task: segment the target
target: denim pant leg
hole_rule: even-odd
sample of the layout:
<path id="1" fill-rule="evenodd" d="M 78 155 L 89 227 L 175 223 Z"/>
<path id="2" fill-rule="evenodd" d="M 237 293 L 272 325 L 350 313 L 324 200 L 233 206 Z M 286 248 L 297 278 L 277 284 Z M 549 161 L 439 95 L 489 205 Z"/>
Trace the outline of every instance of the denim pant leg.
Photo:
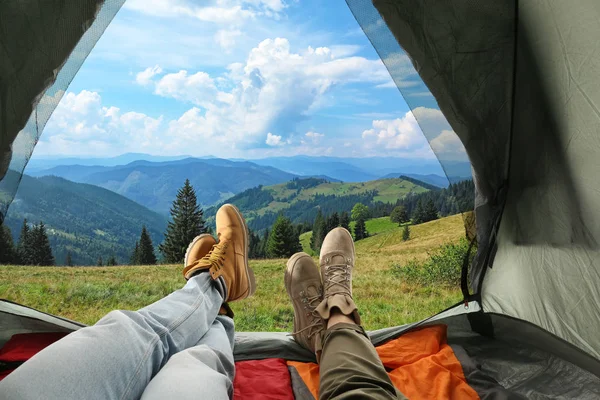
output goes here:
<path id="1" fill-rule="evenodd" d="M 231 318 L 224 316 L 218 316 L 209 331 L 205 334 L 197 345 L 181 352 L 172 357 L 159 373 L 152 379 L 142 396 L 142 400 L 160 400 L 172 398 L 184 400 L 189 399 L 211 399 L 220 400 L 233 398 L 233 380 L 235 371 L 233 354 L 234 334 L 234 324 Z"/>
<path id="2" fill-rule="evenodd" d="M 197 344 L 213 324 L 222 303 L 222 296 L 217 289 L 219 283 L 212 280 L 209 274 L 199 274 L 189 280 L 183 288 L 139 311 L 113 311 L 93 326 L 78 330 L 40 352 L 6 378 L 0 384 L 1 399 L 16 399 L 23 400 L 43 398 L 47 400 L 92 399 L 139 399 L 149 382 L 167 362 L 172 355 Z"/>

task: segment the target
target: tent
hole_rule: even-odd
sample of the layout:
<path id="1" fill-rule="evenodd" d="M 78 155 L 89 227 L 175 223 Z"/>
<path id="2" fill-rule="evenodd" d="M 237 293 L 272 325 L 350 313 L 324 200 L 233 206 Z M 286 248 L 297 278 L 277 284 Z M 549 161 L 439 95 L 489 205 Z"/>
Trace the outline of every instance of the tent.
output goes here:
<path id="1" fill-rule="evenodd" d="M 442 323 L 448 326 L 447 339 L 458 358 L 461 351 L 469 356 L 461 361 L 465 377 L 481 397 L 596 398 L 600 393 L 600 195 L 596 179 L 600 170 L 600 56 L 597 39 L 600 35 L 600 2 L 593 0 L 477 0 L 347 0 L 348 5 L 402 91 L 393 56 L 403 48 L 469 154 L 477 191 L 475 207 L 479 247 L 474 262 L 463 269 L 462 286 L 464 301 L 433 317 L 407 326 L 392 327 L 371 333 L 371 340 L 378 345 L 425 326 Z M 51 2 L 33 0 L 0 3 L 0 220 L 4 217 L 16 190 L 22 172 L 45 125 L 73 76 L 124 1 L 120 0 L 58 0 Z M 0 303 L 0 347 L 14 333 L 76 330 L 82 325 L 5 301 Z M 273 357 L 310 362 L 314 358 L 282 333 L 238 333 L 235 350 L 237 361 Z M 441 166 L 449 169 L 451 161 L 440 157 Z"/>

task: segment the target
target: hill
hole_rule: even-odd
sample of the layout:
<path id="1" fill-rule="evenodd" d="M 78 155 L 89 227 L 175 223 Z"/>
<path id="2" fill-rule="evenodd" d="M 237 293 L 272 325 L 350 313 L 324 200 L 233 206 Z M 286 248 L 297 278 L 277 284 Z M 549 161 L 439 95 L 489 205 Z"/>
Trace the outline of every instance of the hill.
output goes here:
<path id="1" fill-rule="evenodd" d="M 326 215 L 336 212 L 350 211 L 355 204 L 359 202 L 368 205 L 388 203 L 393 204 L 398 200 L 410 195 L 416 195 L 427 192 L 426 184 L 420 185 L 417 180 L 396 179 L 385 179 L 359 183 L 329 182 L 323 179 L 309 178 L 307 179 L 296 179 L 286 183 L 269 186 L 261 186 L 247 190 L 227 200 L 227 202 L 234 204 L 245 214 L 251 229 L 257 231 L 270 228 L 280 212 L 291 219 L 294 223 L 313 222 L 319 209 Z M 208 217 L 214 216 L 218 207 L 214 207 L 205 211 Z"/>
<path id="2" fill-rule="evenodd" d="M 120 263 L 126 263 L 144 224 L 147 228 L 155 245 L 161 242 L 166 225 L 166 218 L 116 193 L 96 186 L 72 182 L 62 178 L 53 177 L 34 178 L 24 175 L 14 202 L 10 207 L 5 224 L 11 228 L 13 235 L 17 241 L 24 217 L 32 224 L 42 220 L 46 225 L 50 241 L 57 264 L 64 263 L 66 252 L 71 251 L 74 264 L 81 265 L 95 265 L 99 256 L 105 260 L 114 255 Z"/>
<path id="3" fill-rule="evenodd" d="M 397 177 L 401 175 L 418 175 L 422 176 L 435 175 L 444 179 L 445 173 L 437 160 L 393 157 L 335 157 L 321 156 L 317 157 L 300 155 L 289 157 L 274 157 L 252 160 L 256 164 L 270 166 L 299 175 L 326 175 L 347 182 L 362 182 L 381 178 L 393 173 Z M 461 178 L 458 180 L 470 179 L 471 171 L 469 162 L 452 161 L 443 163 L 450 176 Z M 447 186 L 447 179 L 444 184 Z"/>
<path id="4" fill-rule="evenodd" d="M 59 166 L 36 172 L 36 176 L 53 175 L 79 182 L 96 185 L 122 195 L 154 211 L 167 215 L 178 190 L 188 178 L 196 190 L 199 202 L 206 207 L 226 199 L 249 188 L 261 185 L 270 185 L 290 180 L 297 176 L 272 167 L 262 166 L 249 162 L 237 162 L 214 158 L 208 159 L 186 158 L 186 159 L 158 162 L 139 160 L 123 166 L 95 166 L 73 165 Z"/>
<path id="5" fill-rule="evenodd" d="M 89 324 L 93 324 L 106 313 L 114 309 L 139 309 L 182 287 L 181 265 L 146 267 L 78 268 L 0 267 L 0 297 Z M 353 274 L 353 293 L 366 329 L 378 329 L 416 321 L 432 315 L 459 301 L 461 296 L 459 287 L 449 288 L 438 286 L 418 286 L 407 283 L 390 272 L 395 265 L 406 265 L 412 258 L 423 259 L 441 244 L 458 241 L 465 234 L 461 215 L 457 215 L 411 227 L 411 241 L 402 242 L 401 228 L 396 227 L 356 243 L 357 260 Z M 291 331 L 293 318 L 292 307 L 284 288 L 283 278 L 286 259 L 272 260 L 249 260 L 257 281 L 257 290 L 254 296 L 246 300 L 230 304 L 236 315 L 236 331 Z"/>
<path id="6" fill-rule="evenodd" d="M 448 179 L 444 176 L 440 176 L 435 174 L 422 175 L 418 174 L 409 174 L 395 173 L 391 173 L 382 177 L 381 179 L 397 178 L 398 177 L 406 176 L 434 186 L 438 188 L 444 188 L 448 187 L 449 183 Z"/>

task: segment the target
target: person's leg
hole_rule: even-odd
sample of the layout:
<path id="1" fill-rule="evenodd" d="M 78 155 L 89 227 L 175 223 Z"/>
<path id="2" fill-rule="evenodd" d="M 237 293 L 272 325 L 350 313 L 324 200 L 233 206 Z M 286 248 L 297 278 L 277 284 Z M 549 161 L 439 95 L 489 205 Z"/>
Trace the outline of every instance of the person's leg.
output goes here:
<path id="1" fill-rule="evenodd" d="M 320 388 L 319 395 L 320 399 L 347 399 L 358 398 L 381 399 L 406 399 L 393 385 L 375 349 L 362 327 L 354 323 L 352 319 L 334 310 L 328 322 L 328 328 L 323 334 L 323 347 L 320 362 Z"/>
<path id="2" fill-rule="evenodd" d="M 233 355 L 234 335 L 234 320 L 226 316 L 218 316 L 209 331 L 203 336 L 198 344 L 173 356 L 148 385 L 142 396 L 142 400 L 161 400 L 170 398 L 181 399 L 191 399 L 195 398 L 210 399 L 227 399 L 233 397 L 234 359 Z"/>
<path id="3" fill-rule="evenodd" d="M 138 399 L 148 383 L 174 354 L 198 343 L 214 322 L 224 298 L 209 273 L 202 273 L 191 278 L 184 287 L 153 304 L 138 311 L 113 311 L 99 321 L 96 325 L 78 330 L 40 352 L 0 382 L 0 390 L 3 399 L 37 399 L 41 396 L 46 399 Z"/>
<path id="4" fill-rule="evenodd" d="M 324 399 L 349 399 L 354 398 L 387 399 L 405 398 L 394 387 L 375 349 L 360 324 L 360 318 L 357 307 L 352 296 L 352 274 L 355 258 L 354 242 L 349 232 L 343 228 L 337 228 L 328 233 L 321 247 L 320 260 L 323 285 L 323 300 L 315 309 L 325 322 L 327 328 L 322 334 L 322 351 L 320 359 L 320 381 L 319 398 Z"/>
<path id="5" fill-rule="evenodd" d="M 223 305 L 225 311 L 230 312 L 226 302 L 240 300 L 252 295 L 256 288 L 253 272 L 248 265 L 248 237 L 246 224 L 239 210 L 231 205 L 223 205 L 216 214 L 216 225 L 219 244 L 209 235 L 195 244 L 206 249 L 206 255 L 199 259 L 189 259 L 183 273 L 188 282 L 184 288 L 137 312 L 125 311 L 112 311 L 94 326 L 79 330 L 43 350 L 2 381 L 0 387 L 4 399 L 37 399 L 41 396 L 46 399 L 139 399 L 150 381 L 174 354 L 197 344 L 210 328 Z M 191 258 L 196 258 L 205 252 L 188 249 L 188 254 L 196 254 Z M 207 392 L 215 388 L 210 386 L 203 389 Z"/>

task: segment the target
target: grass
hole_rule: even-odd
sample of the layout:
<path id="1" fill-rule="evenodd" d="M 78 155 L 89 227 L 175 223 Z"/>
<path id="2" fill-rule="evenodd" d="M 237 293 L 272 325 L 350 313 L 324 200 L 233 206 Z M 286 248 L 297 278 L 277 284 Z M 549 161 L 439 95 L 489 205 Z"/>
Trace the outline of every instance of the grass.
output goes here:
<path id="1" fill-rule="evenodd" d="M 80 267 L 40 267 L 0 266 L 0 297 L 91 325 L 112 309 L 127 309 L 134 310 L 145 306 L 165 296 L 183 285 L 180 265 L 160 266 Z M 460 292 L 459 287 L 440 287 L 405 282 L 392 272 L 393 266 L 407 264 L 410 259 L 425 260 L 428 256 L 428 252 L 447 242 L 457 242 L 465 235 L 461 216 L 454 216 L 411 227 L 411 240 L 403 243 L 401 228 L 387 229 L 383 221 L 372 222 L 383 229 L 378 234 L 356 243 L 357 260 L 355 268 L 353 290 L 366 329 L 377 329 L 412 322 L 434 314 L 459 300 Z M 256 294 L 252 298 L 231 304 L 236 316 L 236 326 L 239 331 L 290 331 L 292 327 L 292 309 L 283 284 L 283 276 L 286 259 L 274 260 L 251 260 L 250 265 L 254 270 L 258 287 Z M 304 234 L 301 238 L 304 244 L 310 241 L 310 235 Z"/>
<path id="2" fill-rule="evenodd" d="M 378 194 L 374 197 L 374 201 L 393 203 L 411 193 L 422 193 L 428 190 L 411 182 L 396 178 L 382 179 L 366 182 L 335 182 L 323 183 L 313 187 L 304 189 L 297 195 L 295 189 L 287 189 L 287 183 L 278 184 L 263 188 L 270 191 L 274 198 L 272 202 L 265 207 L 255 211 L 256 215 L 264 215 L 267 211 L 276 213 L 287 208 L 292 204 L 298 201 L 313 200 L 316 194 L 343 196 L 360 194 L 369 191 L 376 190 Z"/>

